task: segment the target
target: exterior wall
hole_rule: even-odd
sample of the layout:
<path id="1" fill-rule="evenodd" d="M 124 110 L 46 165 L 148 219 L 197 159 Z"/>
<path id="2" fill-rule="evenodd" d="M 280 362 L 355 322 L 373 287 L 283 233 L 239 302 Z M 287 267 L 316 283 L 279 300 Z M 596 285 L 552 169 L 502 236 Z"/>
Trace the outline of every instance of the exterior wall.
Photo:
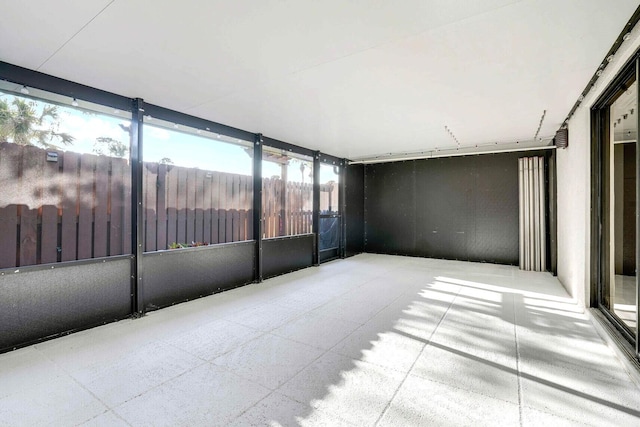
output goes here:
<path id="1" fill-rule="evenodd" d="M 640 46 L 640 25 L 636 25 L 629 39 L 625 41 L 603 73 L 569 121 L 569 148 L 557 150 L 557 179 L 558 201 L 557 205 L 558 227 L 558 278 L 573 298 L 586 307 L 590 306 L 589 296 L 590 268 L 590 161 L 591 132 L 590 113 L 591 107 L 631 56 Z"/>

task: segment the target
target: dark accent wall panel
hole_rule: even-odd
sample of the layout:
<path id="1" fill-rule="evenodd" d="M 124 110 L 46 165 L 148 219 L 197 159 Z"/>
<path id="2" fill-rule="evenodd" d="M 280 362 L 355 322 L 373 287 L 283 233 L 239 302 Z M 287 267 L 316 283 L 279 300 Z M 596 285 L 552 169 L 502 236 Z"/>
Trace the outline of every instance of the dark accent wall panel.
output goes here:
<path id="1" fill-rule="evenodd" d="M 365 230 L 364 225 L 364 164 L 346 166 L 346 171 L 345 208 L 346 236 L 345 256 L 348 257 L 364 252 L 364 234 Z"/>
<path id="2" fill-rule="evenodd" d="M 63 265 L 29 267 L 7 270 L 0 273 L 0 351 L 6 350 L 51 336 L 128 317 L 131 313 L 130 257 L 120 257 L 116 259 L 94 260 Z"/>
<path id="3" fill-rule="evenodd" d="M 430 159 L 368 165 L 365 169 L 365 219 L 366 251 L 371 252 L 518 265 L 518 246 L 518 158 L 546 154 L 542 152 L 515 152 L 505 153 Z"/>
<path id="4" fill-rule="evenodd" d="M 307 235 L 292 236 L 270 239 L 266 239 L 262 241 L 263 247 L 263 277 L 268 278 L 305 268 L 313 265 L 314 238 L 314 234 L 305 234 Z"/>
<path id="5" fill-rule="evenodd" d="M 222 291 L 252 282 L 254 277 L 255 241 L 241 242 L 202 247 L 145 253 L 143 257 L 143 286 L 144 304 L 147 310 L 151 310 Z"/>
<path id="6" fill-rule="evenodd" d="M 365 169 L 365 250 L 369 252 L 393 254 L 415 255 L 415 193 L 414 189 L 415 179 L 414 169 L 416 161 L 403 161 L 390 163 L 367 165 Z"/>

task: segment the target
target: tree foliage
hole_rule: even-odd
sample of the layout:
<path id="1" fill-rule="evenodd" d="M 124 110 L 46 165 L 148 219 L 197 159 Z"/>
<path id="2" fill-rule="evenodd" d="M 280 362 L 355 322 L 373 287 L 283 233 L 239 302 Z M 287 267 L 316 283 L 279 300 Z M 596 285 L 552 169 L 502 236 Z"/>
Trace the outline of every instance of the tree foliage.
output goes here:
<path id="1" fill-rule="evenodd" d="M 109 137 L 97 137 L 92 151 L 96 154 L 101 155 L 110 155 L 114 157 L 119 157 L 123 158 L 127 155 L 129 150 L 128 146 L 124 143 L 113 138 Z"/>
<path id="2" fill-rule="evenodd" d="M 0 141 L 9 141 L 21 145 L 30 145 L 54 149 L 59 148 L 56 143 L 67 145 L 74 141 L 74 137 L 67 133 L 58 131 L 59 123 L 58 106 L 44 105 L 42 111 L 38 112 L 35 102 L 15 97 L 11 102 L 4 99 L 0 99 Z"/>

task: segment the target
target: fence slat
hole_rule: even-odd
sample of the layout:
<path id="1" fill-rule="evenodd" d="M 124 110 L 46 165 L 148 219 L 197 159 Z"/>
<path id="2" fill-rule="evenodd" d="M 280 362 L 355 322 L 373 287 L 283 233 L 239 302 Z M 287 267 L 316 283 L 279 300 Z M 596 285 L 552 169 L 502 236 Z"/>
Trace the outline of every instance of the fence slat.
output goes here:
<path id="1" fill-rule="evenodd" d="M 247 239 L 252 240 L 254 239 L 253 230 L 253 176 L 248 176 L 247 189 Z"/>
<path id="2" fill-rule="evenodd" d="M 166 179 L 167 183 L 167 240 L 168 244 L 176 243 L 178 242 L 177 231 L 177 211 L 178 177 L 178 168 L 174 166 L 168 166 Z"/>
<path id="3" fill-rule="evenodd" d="M 123 254 L 132 254 L 132 238 L 131 234 L 132 230 L 132 218 L 134 213 L 132 208 L 131 201 L 132 176 L 131 175 L 129 165 L 129 159 L 123 165 L 123 178 L 122 182 L 123 196 L 123 219 L 122 234 Z"/>
<path id="4" fill-rule="evenodd" d="M 186 213 L 187 205 L 187 187 L 186 189 L 187 181 L 187 171 L 183 168 L 178 168 L 178 186 L 177 201 L 178 199 L 177 208 L 177 232 L 176 241 L 179 243 L 186 243 L 186 225 L 187 217 Z"/>
<path id="5" fill-rule="evenodd" d="M 212 201 L 212 191 L 211 187 L 212 181 L 212 173 L 209 171 L 207 171 L 204 176 L 203 181 L 203 241 L 207 243 L 212 243 L 211 236 L 211 231 L 212 209 L 211 203 Z"/>
<path id="6" fill-rule="evenodd" d="M 2 184 L 2 190 L 0 193 L 0 268 L 15 267 L 17 255 L 17 223 L 18 219 L 17 214 L 17 205 L 20 194 L 18 186 L 18 173 L 19 157 L 21 152 L 20 147 L 3 141 L 0 145 L 0 181 Z"/>
<path id="7" fill-rule="evenodd" d="M 230 191 L 231 196 L 232 200 L 231 207 L 232 210 L 231 215 L 232 219 L 231 230 L 231 241 L 239 241 L 239 232 L 240 228 L 239 226 L 240 218 L 238 210 L 239 200 L 239 176 L 234 174 L 228 180 L 228 184 L 227 191 Z M 229 238 L 229 230 L 228 232 L 227 238 Z"/>
<path id="8" fill-rule="evenodd" d="M 108 204 L 109 182 L 109 170 L 111 158 L 104 156 L 99 156 L 96 160 L 95 181 L 95 202 L 93 254 L 94 257 L 103 257 L 107 256 L 108 236 Z"/>
<path id="9" fill-rule="evenodd" d="M 157 247 L 156 239 L 157 235 L 156 209 L 157 195 L 157 177 L 158 163 L 144 163 L 143 172 L 144 185 L 143 189 L 145 201 L 144 206 L 145 216 L 144 214 L 145 222 L 143 229 L 145 232 L 145 251 L 155 251 Z"/>
<path id="10" fill-rule="evenodd" d="M 270 205 L 266 202 L 270 199 L 270 178 L 263 178 L 262 195 L 262 219 L 261 217 L 262 224 L 262 230 L 263 238 L 271 237 L 269 231 L 269 220 L 268 222 Z"/>
<path id="11" fill-rule="evenodd" d="M 186 205 L 186 238 L 185 242 L 188 243 L 195 241 L 195 220 L 196 198 L 196 170 L 192 168 L 187 168 Z"/>
<path id="12" fill-rule="evenodd" d="M 212 172 L 211 195 L 212 199 L 211 201 L 212 205 L 211 232 L 211 243 L 219 243 L 219 209 L 220 203 L 219 196 L 220 174 L 219 172 Z"/>
<path id="13" fill-rule="evenodd" d="M 20 219 L 19 256 L 21 266 L 29 265 L 33 265 L 37 263 L 37 235 L 38 213 L 41 201 L 41 189 L 39 185 L 45 160 L 43 152 L 36 147 L 24 147 L 22 154 L 21 163 L 22 173 L 20 185 L 21 190 Z"/>
<path id="14" fill-rule="evenodd" d="M 124 253 L 124 247 L 123 243 L 124 235 L 123 231 L 124 215 L 130 214 L 124 211 L 124 196 L 125 198 L 124 187 L 125 171 L 128 165 L 124 159 L 111 158 L 111 173 L 109 197 L 110 238 L 109 247 L 109 256 L 120 255 Z"/>
<path id="15" fill-rule="evenodd" d="M 204 237 L 204 216 L 203 212 L 204 198 L 204 188 L 206 177 L 206 171 L 198 170 L 196 171 L 195 186 L 196 184 L 195 193 L 195 232 L 194 241 L 199 242 L 208 242 L 209 239 Z"/>
<path id="16" fill-rule="evenodd" d="M 220 174 L 219 179 L 220 183 L 219 190 L 219 202 L 218 217 L 219 221 L 218 230 L 218 243 L 223 243 L 227 242 L 227 228 L 226 224 L 227 220 L 227 196 L 226 192 L 227 186 L 227 174 Z"/>
<path id="17" fill-rule="evenodd" d="M 227 191 L 225 195 L 227 199 L 226 201 L 227 209 L 227 234 L 225 242 L 233 242 L 235 237 L 238 235 L 234 234 L 233 224 L 236 220 L 236 211 L 234 208 L 234 199 L 233 195 L 234 185 L 234 177 L 227 175 Z"/>
<path id="18" fill-rule="evenodd" d="M 246 205 L 247 191 L 246 187 L 247 187 L 248 176 L 239 176 L 240 181 L 239 190 L 239 209 L 240 220 L 239 229 L 239 240 L 247 240 L 246 229 L 246 211 L 247 207 Z"/>
<path id="19" fill-rule="evenodd" d="M 96 155 L 83 154 L 80 159 L 80 170 L 79 187 L 80 191 L 78 217 L 78 238 L 77 243 L 78 247 L 78 251 L 77 255 L 78 259 L 86 259 L 92 257 L 93 230 L 92 229 L 93 222 L 94 186 L 94 174 L 96 159 Z"/>
<path id="20" fill-rule="evenodd" d="M 79 154 L 71 152 L 65 152 L 63 158 L 63 170 L 61 182 L 62 205 L 61 232 L 61 260 L 66 261 L 75 260 L 77 257 L 77 250 L 76 246 L 77 240 L 76 223 L 77 225 L 78 193 L 78 166 Z"/>
<path id="21" fill-rule="evenodd" d="M 167 234 L 167 188 L 166 184 L 167 164 L 161 164 L 158 166 L 157 185 L 157 249 L 160 250 L 168 249 Z"/>
<path id="22" fill-rule="evenodd" d="M 41 219 L 41 263 L 55 263 L 58 259 L 58 212 L 60 200 L 59 187 L 59 182 L 61 174 L 58 162 L 44 162 L 42 176 L 40 184 L 42 188 L 42 200 L 41 204 L 42 208 Z M 62 156 L 62 152 L 57 152 L 59 160 Z"/>

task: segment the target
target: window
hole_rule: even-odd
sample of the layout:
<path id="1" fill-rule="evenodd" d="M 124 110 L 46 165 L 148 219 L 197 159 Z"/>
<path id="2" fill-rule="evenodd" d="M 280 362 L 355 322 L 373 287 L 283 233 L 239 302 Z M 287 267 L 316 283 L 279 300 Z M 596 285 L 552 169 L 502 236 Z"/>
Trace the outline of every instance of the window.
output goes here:
<path id="1" fill-rule="evenodd" d="M 339 192 L 340 186 L 339 177 L 340 167 L 333 164 L 321 163 L 320 168 L 320 208 L 319 231 L 319 247 L 320 251 L 333 250 L 338 250 L 340 246 L 341 226 Z"/>
<path id="2" fill-rule="evenodd" d="M 129 157 L 131 113 L 31 88 L 27 89 L 8 82 L 0 82 L 0 178 L 3 188 L 0 194 L 0 268 L 32 265 L 127 254 L 131 252 L 130 168 Z"/>
<path id="3" fill-rule="evenodd" d="M 263 145 L 262 169 L 263 179 L 263 238 L 269 238 L 310 233 L 312 232 L 313 192 L 313 158 Z"/>
<path id="4" fill-rule="evenodd" d="M 248 240 L 252 239 L 252 209 L 253 187 L 252 170 L 253 143 L 206 131 L 166 122 L 145 115 L 143 132 L 144 138 L 143 148 L 144 250 L 151 251 L 182 248 Z"/>
<path id="5" fill-rule="evenodd" d="M 320 166 L 320 214 L 335 214 L 339 213 L 339 166 L 322 163 Z"/>

